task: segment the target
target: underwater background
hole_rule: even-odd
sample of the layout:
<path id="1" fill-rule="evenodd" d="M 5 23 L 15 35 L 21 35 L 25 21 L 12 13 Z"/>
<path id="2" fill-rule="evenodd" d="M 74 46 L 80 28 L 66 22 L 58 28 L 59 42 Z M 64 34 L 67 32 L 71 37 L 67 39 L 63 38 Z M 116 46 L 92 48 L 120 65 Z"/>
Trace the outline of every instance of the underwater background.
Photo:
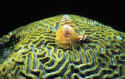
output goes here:
<path id="1" fill-rule="evenodd" d="M 19 1 L 20 4 L 16 3 L 16 4 L 13 3 L 3 7 L 1 10 L 1 17 L 0 42 L 0 79 L 125 79 L 125 40 L 124 17 L 123 6 L 119 7 L 111 6 L 107 4 L 103 6 L 100 3 L 98 6 L 92 5 L 86 5 L 69 2 L 58 2 L 51 5 L 45 6 L 48 4 L 42 5 L 43 4 L 38 5 L 23 3 L 22 5 Z M 85 31 L 85 33 L 89 38 L 77 49 L 68 49 L 58 48 L 58 45 L 55 44 L 56 33 L 60 25 L 61 20 L 66 13 L 73 23 L 78 26 L 78 31 Z M 76 6 L 76 4 L 81 6 Z"/>

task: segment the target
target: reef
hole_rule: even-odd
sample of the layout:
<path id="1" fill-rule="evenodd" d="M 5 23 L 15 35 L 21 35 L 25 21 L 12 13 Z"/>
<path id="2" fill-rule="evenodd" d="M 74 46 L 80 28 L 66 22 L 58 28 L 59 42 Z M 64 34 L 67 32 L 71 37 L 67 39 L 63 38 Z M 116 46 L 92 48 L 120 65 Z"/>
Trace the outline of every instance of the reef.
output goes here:
<path id="1" fill-rule="evenodd" d="M 117 30 L 109 26 L 100 23 L 94 20 L 84 17 L 76 15 L 68 14 L 70 15 L 59 15 L 52 17 L 43 19 L 26 25 L 20 27 L 12 31 L 7 34 L 2 36 L 0 39 L 0 79 L 125 79 L 125 33 Z M 80 41 L 79 47 L 75 48 L 68 49 L 62 48 L 66 46 L 64 46 L 60 47 L 56 42 L 56 34 L 61 25 L 62 21 L 66 16 L 66 20 L 72 20 L 73 24 L 75 24 L 74 27 L 79 34 L 87 35 L 87 39 Z"/>

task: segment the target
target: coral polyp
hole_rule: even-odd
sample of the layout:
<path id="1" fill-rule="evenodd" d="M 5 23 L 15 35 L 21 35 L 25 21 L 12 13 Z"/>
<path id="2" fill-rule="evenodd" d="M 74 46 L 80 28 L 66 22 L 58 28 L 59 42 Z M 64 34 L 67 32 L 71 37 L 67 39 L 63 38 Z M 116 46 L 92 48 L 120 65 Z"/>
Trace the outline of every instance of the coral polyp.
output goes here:
<path id="1" fill-rule="evenodd" d="M 53 17 L 43 19 L 18 28 L 13 31 L 12 31 L 6 35 L 3 35 L 0 39 L 0 79 L 125 79 L 125 33 L 112 28 L 109 26 L 104 25 L 96 21 L 80 16 L 70 14 L 68 15 L 60 15 Z"/>

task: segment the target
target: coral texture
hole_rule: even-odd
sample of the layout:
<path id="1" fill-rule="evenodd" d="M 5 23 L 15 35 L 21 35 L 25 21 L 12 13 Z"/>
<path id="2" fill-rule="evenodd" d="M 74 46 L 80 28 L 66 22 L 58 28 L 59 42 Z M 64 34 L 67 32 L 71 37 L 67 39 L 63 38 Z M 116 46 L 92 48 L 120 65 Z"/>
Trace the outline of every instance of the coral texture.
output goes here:
<path id="1" fill-rule="evenodd" d="M 80 48 L 69 49 L 65 49 L 61 48 L 57 45 L 55 40 L 56 38 L 56 33 L 61 24 L 61 20 L 63 19 L 65 15 L 60 15 L 53 17 L 34 22 L 16 29 L 15 30 L 0 38 L 0 79 L 125 79 L 125 33 L 118 31 L 114 29 L 109 26 L 104 25 L 96 21 L 83 17 L 70 14 L 66 16 L 71 19 L 75 25 L 74 27 L 76 27 L 78 32 L 88 36 L 88 37 L 85 42 L 84 40 L 82 45 L 81 43 L 79 47 Z"/>

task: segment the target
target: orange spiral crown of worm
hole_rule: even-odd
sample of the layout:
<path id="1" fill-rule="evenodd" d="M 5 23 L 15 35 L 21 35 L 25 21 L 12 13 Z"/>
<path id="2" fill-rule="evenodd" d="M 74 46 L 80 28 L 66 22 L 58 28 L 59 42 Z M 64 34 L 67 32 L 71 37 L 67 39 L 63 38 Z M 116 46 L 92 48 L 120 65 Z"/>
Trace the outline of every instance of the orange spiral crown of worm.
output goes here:
<path id="1" fill-rule="evenodd" d="M 64 48 L 65 49 L 74 47 L 72 48 L 75 48 L 79 46 L 80 39 L 81 40 L 85 40 L 85 37 L 87 36 L 82 36 L 77 34 L 79 33 L 76 33 L 75 29 L 76 25 L 71 21 L 63 22 L 65 21 L 61 22 L 61 26 L 60 27 L 57 31 L 56 34 L 56 44 L 60 47 Z"/>

